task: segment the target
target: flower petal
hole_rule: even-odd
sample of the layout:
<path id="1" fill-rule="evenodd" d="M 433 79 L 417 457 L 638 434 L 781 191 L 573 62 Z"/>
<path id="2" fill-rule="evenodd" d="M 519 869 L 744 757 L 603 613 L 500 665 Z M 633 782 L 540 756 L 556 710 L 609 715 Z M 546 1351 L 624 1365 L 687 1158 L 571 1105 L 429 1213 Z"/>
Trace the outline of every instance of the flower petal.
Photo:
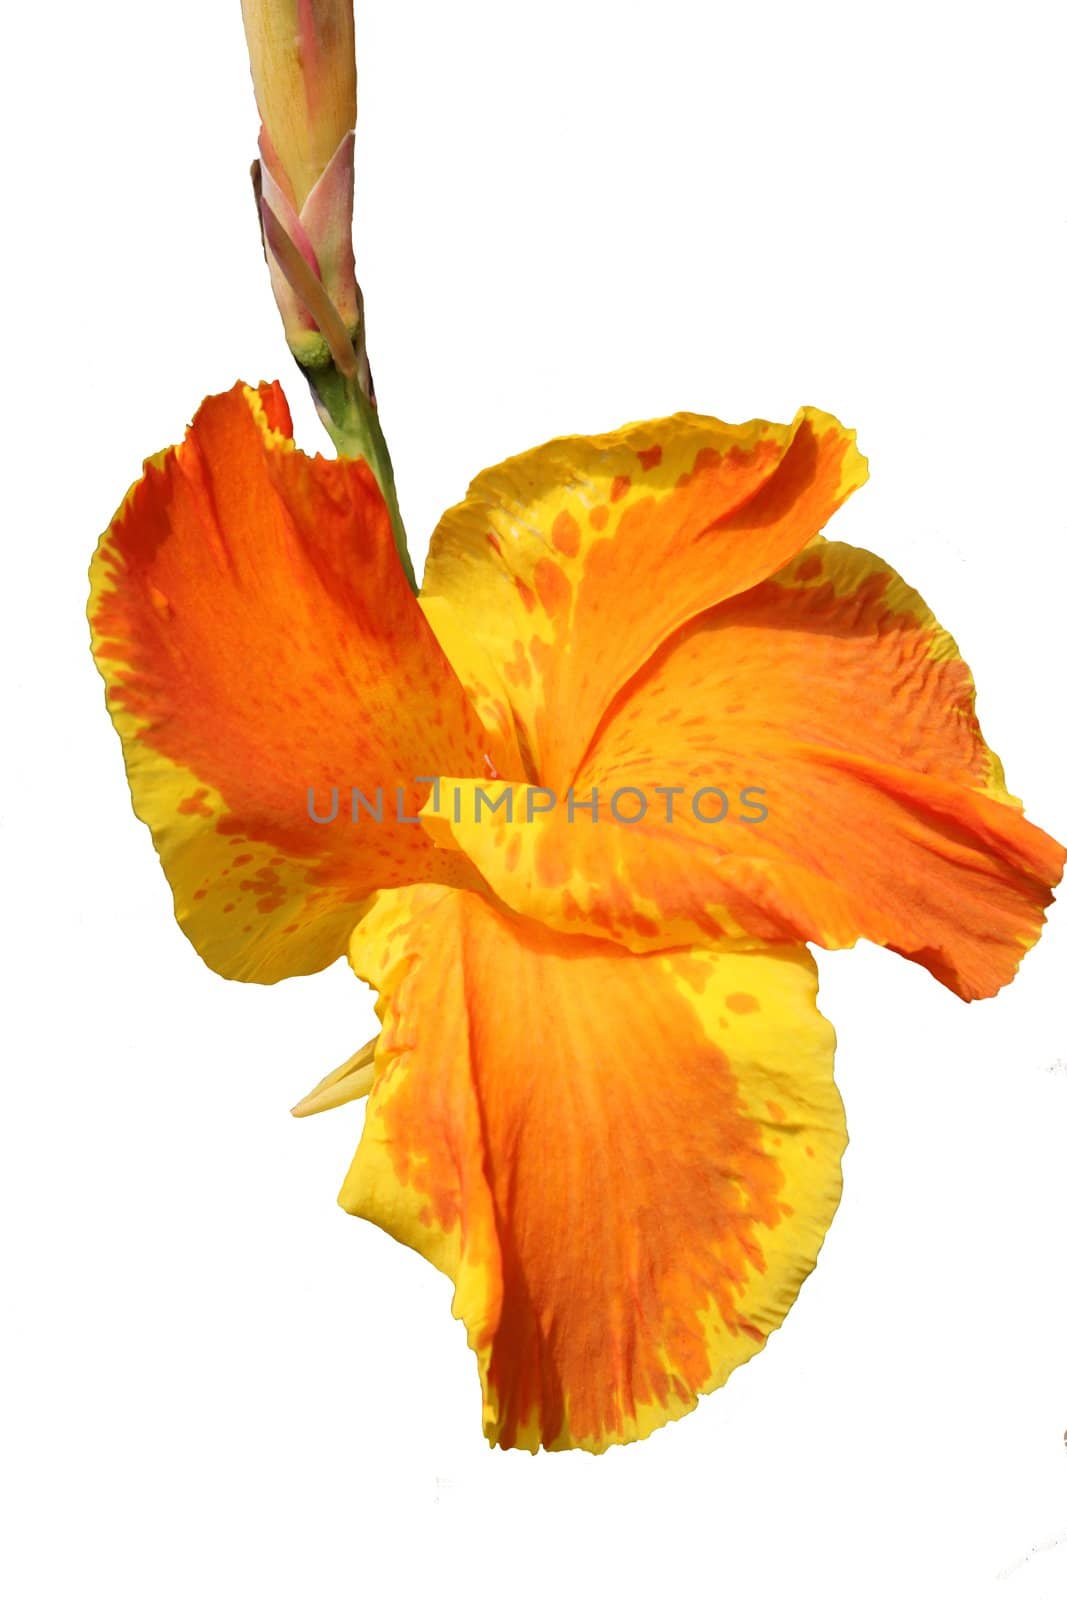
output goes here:
<path id="1" fill-rule="evenodd" d="M 832 1077 L 833 1031 L 815 1009 L 815 967 L 803 948 L 739 955 L 686 952 L 637 957 L 599 940 L 560 937 L 509 915 L 474 894 L 431 888 L 384 893 L 352 939 L 351 963 L 380 990 L 382 1030 L 363 1138 L 341 1194 L 341 1205 L 417 1249 L 455 1280 L 454 1314 L 464 1320 L 482 1372 L 485 1433 L 501 1446 L 601 1449 L 638 1438 L 683 1412 L 758 1350 L 784 1317 L 813 1263 L 838 1201 L 845 1120 Z"/>
<path id="2" fill-rule="evenodd" d="M 95 652 L 124 749 L 136 811 L 149 825 L 174 892 L 177 917 L 205 960 L 225 976 L 264 981 L 318 969 L 342 954 L 365 897 L 381 886 L 419 881 L 470 881 L 469 868 L 435 848 L 420 826 L 397 822 L 396 785 L 410 785 L 405 814 L 414 816 L 417 777 L 444 771 L 483 773 L 487 738 L 409 588 L 396 558 L 386 507 L 365 463 L 306 457 L 293 448 L 288 410 L 278 386 L 238 387 L 203 404 L 183 444 L 150 461 L 101 542 L 92 566 L 90 612 Z M 348 820 L 353 785 L 373 800 L 383 786 L 382 822 Z M 335 788 L 338 814 L 330 826 L 311 820 L 309 790 L 317 817 L 328 817 Z"/>
<path id="3" fill-rule="evenodd" d="M 423 594 L 449 600 L 464 625 L 502 670 L 534 771 L 550 786 L 567 782 L 612 698 L 671 633 L 705 608 L 753 586 L 786 564 L 820 529 L 867 472 L 851 433 L 826 414 L 806 407 L 789 427 L 758 421 L 737 427 L 690 414 L 636 425 L 600 437 L 560 439 L 480 474 L 463 503 L 446 514 L 430 545 Z"/>
<path id="4" fill-rule="evenodd" d="M 420 605 L 441 647 L 460 680 L 490 739 L 481 776 L 490 779 L 501 774 L 520 779 L 525 775 L 524 759 L 507 690 L 497 665 L 470 631 L 460 613 L 445 599 L 420 597 Z"/>
<path id="5" fill-rule="evenodd" d="M 989 995 L 1009 980 L 1037 936 L 1066 855 L 1060 845 L 1024 819 L 974 717 L 974 683 L 953 642 L 915 592 L 873 554 L 820 540 L 776 577 L 694 620 L 668 643 L 620 696 L 574 781 L 575 800 L 598 796 L 599 820 L 580 807 L 536 811 L 528 827 L 525 796 L 516 790 L 511 828 L 502 809 L 477 821 L 471 781 L 428 802 L 429 825 L 440 841 L 461 845 L 506 904 L 561 930 L 587 927 L 641 950 L 700 940 L 736 946 L 765 940 L 810 941 L 835 949 L 866 937 L 917 960 L 965 999 Z M 636 824 L 615 820 L 611 801 L 628 787 L 618 810 L 632 818 L 644 797 L 648 813 Z M 661 791 L 670 785 L 680 791 L 671 803 Z"/>

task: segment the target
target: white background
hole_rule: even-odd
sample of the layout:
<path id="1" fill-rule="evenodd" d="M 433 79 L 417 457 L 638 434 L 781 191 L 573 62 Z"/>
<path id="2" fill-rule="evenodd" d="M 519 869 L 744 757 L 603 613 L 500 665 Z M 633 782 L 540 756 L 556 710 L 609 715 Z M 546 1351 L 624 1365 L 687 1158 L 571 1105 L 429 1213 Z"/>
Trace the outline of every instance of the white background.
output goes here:
<path id="1" fill-rule="evenodd" d="M 146 454 L 176 440 L 204 392 L 282 375 L 307 448 L 325 446 L 275 321 L 246 177 L 257 131 L 236 0 L 26 7 L 5 23 L 4 470 L 8 767 L 4 807 L 8 1059 L 3 1100 L 5 1587 L 14 1600 L 105 1594 L 113 1600 L 498 1594 L 777 1596 L 1060 1597 L 1067 1591 L 1067 1198 L 1063 908 L 1009 992 L 967 1008 L 919 969 L 872 948 L 822 959 L 824 1008 L 839 1028 L 839 1076 L 852 1130 L 843 1203 L 816 1272 L 770 1347 L 682 1423 L 602 1458 L 491 1453 L 480 1437 L 476 1372 L 443 1277 L 333 1203 L 361 1124 L 358 1107 L 298 1125 L 286 1108 L 372 1031 L 371 1000 L 345 968 L 264 991 L 213 977 L 178 932 L 146 831 L 134 820 L 82 620 L 90 549 Z M 687 408 L 738 420 L 818 404 L 859 429 L 873 478 L 835 521 L 834 534 L 880 551 L 922 589 L 974 666 L 984 728 L 1033 819 L 1064 834 L 1064 400 L 1062 59 L 1054 4 L 891 4 L 361 0 L 357 242 L 381 405 L 417 561 L 436 518 L 480 467 L 549 436 Z"/>

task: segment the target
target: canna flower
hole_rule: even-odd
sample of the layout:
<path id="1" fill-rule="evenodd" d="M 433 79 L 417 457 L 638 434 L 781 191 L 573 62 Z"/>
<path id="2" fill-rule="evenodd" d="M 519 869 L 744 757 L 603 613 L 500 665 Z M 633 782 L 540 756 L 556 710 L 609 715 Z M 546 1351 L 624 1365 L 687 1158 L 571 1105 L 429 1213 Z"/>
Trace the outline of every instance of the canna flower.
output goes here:
<path id="1" fill-rule="evenodd" d="M 644 1436 L 725 1380 L 783 1322 L 837 1207 L 845 1126 L 809 943 L 836 950 L 866 938 L 901 953 L 967 1000 L 996 993 L 1038 936 L 1065 851 L 1024 817 L 977 725 L 972 679 L 954 643 L 913 590 L 877 556 L 821 536 L 829 517 L 866 476 L 852 433 L 811 408 L 789 425 L 676 416 L 593 438 L 563 438 L 484 472 L 435 531 L 419 597 L 405 577 L 382 492 L 364 460 L 309 458 L 295 448 L 285 398 L 274 383 L 207 399 L 181 444 L 150 460 L 101 542 L 92 569 L 92 631 L 138 814 L 150 826 L 184 931 L 216 973 L 265 984 L 322 968 L 342 955 L 377 992 L 381 1032 L 296 1109 L 307 1113 L 369 1093 L 363 1134 L 339 1199 L 449 1274 L 481 1379 L 485 1434 L 500 1446 L 600 1449 Z M 683 803 L 702 789 L 751 800 L 738 810 Z M 403 791 L 406 804 L 348 814 L 353 788 L 369 801 Z M 334 792 L 346 800 L 333 822 L 317 806 Z"/>

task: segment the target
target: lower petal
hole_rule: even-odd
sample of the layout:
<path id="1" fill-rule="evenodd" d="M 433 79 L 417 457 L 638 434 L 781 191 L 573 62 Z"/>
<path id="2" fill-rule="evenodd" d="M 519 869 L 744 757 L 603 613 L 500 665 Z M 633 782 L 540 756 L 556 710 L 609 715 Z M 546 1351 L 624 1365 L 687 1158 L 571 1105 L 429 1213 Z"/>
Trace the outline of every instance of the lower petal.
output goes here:
<path id="1" fill-rule="evenodd" d="M 816 1009 L 816 973 L 807 951 L 633 955 L 603 941 L 552 934 L 462 891 L 432 887 L 384 892 L 352 940 L 352 965 L 380 990 L 381 1037 L 363 1137 L 340 1202 L 421 1252 L 455 1281 L 454 1313 L 464 1320 L 481 1369 L 484 1430 L 500 1446 L 600 1449 L 639 1438 L 687 1410 L 757 1351 L 784 1318 L 815 1258 L 839 1198 L 845 1120 L 832 1077 L 833 1031 Z"/>

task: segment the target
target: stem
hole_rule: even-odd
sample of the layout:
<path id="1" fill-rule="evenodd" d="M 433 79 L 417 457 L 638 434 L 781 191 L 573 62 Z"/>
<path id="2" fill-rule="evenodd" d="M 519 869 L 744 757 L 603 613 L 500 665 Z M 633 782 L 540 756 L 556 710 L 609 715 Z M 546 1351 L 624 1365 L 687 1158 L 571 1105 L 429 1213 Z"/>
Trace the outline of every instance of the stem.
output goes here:
<path id="1" fill-rule="evenodd" d="M 409 584 L 417 594 L 418 589 L 399 506 L 392 463 L 379 419 L 367 366 L 364 358 L 358 365 L 366 375 L 364 388 L 357 377 L 345 377 L 332 361 L 320 367 L 303 369 L 313 393 L 321 419 L 341 458 L 365 458 L 378 483 L 390 515 L 397 552 Z"/>

